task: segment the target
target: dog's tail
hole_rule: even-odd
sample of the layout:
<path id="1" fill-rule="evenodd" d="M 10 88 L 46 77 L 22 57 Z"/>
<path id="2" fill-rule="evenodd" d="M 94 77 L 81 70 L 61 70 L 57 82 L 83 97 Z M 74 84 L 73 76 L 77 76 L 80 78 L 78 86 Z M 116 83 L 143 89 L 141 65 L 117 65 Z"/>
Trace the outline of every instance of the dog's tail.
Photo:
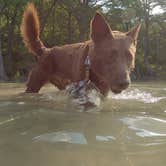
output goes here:
<path id="1" fill-rule="evenodd" d="M 40 24 L 36 8 L 34 7 L 33 3 L 28 3 L 28 4 L 24 12 L 21 25 L 20 28 L 22 37 L 26 47 L 30 50 L 29 51 L 35 55 L 40 56 L 43 52 L 44 48 L 45 48 L 42 42 L 39 37 L 40 33 Z"/>

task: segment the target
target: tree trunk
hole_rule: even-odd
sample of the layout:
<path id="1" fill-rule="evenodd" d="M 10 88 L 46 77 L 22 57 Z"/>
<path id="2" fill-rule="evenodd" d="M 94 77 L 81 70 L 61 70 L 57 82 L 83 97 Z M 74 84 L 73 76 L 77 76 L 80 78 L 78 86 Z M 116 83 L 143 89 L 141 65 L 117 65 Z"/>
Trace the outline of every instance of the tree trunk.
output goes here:
<path id="1" fill-rule="evenodd" d="M 82 3 L 81 2 L 78 8 L 76 13 L 75 14 L 76 19 L 77 19 L 79 30 L 79 38 L 80 42 L 85 41 L 87 37 L 87 31 L 89 24 L 89 20 L 91 8 L 89 6 L 89 0 L 83 0 Z"/>
<path id="2" fill-rule="evenodd" d="M 86 31 L 83 27 L 82 29 L 82 25 L 79 24 L 79 38 L 80 42 L 81 42 L 85 41 L 86 37 Z"/>
<path id="3" fill-rule="evenodd" d="M 72 17 L 71 13 L 72 14 L 69 10 L 68 15 L 68 39 L 67 39 L 69 44 L 70 42 L 71 44 L 71 38 L 72 34 L 71 27 L 71 15 Z"/>
<path id="4" fill-rule="evenodd" d="M 8 79 L 7 78 L 7 77 L 5 72 L 3 60 L 1 48 L 1 38 L 0 41 L 0 82 L 2 79 L 3 81 Z"/>
<path id="5" fill-rule="evenodd" d="M 149 0 L 146 0 L 145 9 L 145 32 L 144 47 L 144 62 L 146 70 L 147 73 L 145 73 L 149 76 L 152 76 L 152 70 L 149 63 L 149 57 L 148 59 L 150 51 L 149 48 L 149 14 L 150 10 L 149 12 L 150 8 L 149 10 L 150 7 L 148 1 Z"/>
<path id="6" fill-rule="evenodd" d="M 46 15 L 44 17 L 42 21 L 41 19 L 41 24 L 42 24 L 40 32 L 42 35 L 42 31 L 43 32 L 45 27 L 47 23 L 48 18 L 52 12 L 58 0 L 53 0 L 53 1 L 50 7 L 47 11 Z"/>
<path id="7" fill-rule="evenodd" d="M 10 13 L 10 9 L 9 7 L 7 8 L 8 12 L 7 14 L 6 12 L 7 24 L 8 28 L 7 26 L 8 33 L 7 40 L 7 48 L 6 61 L 7 65 L 6 67 L 6 71 L 9 77 L 9 78 L 13 76 L 13 71 L 12 64 L 13 66 L 12 53 L 13 44 L 14 34 L 14 29 L 16 24 L 17 24 L 16 20 L 20 5 L 20 3 L 17 3 L 14 7 L 14 9 L 12 13 Z"/>

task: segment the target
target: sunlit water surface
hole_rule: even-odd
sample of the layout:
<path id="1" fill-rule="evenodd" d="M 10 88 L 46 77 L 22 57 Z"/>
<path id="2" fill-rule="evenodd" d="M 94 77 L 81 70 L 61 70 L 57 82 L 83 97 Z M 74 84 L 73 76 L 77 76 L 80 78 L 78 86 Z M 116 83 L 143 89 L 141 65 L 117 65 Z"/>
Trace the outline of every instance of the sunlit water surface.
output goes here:
<path id="1" fill-rule="evenodd" d="M 0 165 L 3 166 L 166 166 L 166 83 L 154 82 L 152 83 L 138 83 L 134 84 L 126 91 L 121 94 L 117 95 L 110 93 L 107 99 L 100 101 L 98 97 L 92 94 L 92 98 L 97 100 L 97 103 L 100 103 L 98 107 L 89 108 L 85 108 L 80 105 L 77 100 L 74 100 L 65 94 L 65 92 L 58 92 L 54 87 L 48 86 L 42 89 L 41 94 L 21 94 L 24 90 L 24 85 L 20 84 L 0 84 Z"/>

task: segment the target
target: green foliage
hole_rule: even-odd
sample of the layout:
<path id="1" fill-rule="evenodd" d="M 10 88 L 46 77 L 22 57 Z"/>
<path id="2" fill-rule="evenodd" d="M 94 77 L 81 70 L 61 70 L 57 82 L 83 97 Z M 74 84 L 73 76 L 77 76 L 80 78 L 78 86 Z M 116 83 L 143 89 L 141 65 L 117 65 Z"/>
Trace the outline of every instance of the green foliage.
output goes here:
<path id="1" fill-rule="evenodd" d="M 159 73 L 166 73 L 166 58 L 165 53 L 166 49 L 166 12 L 156 15 L 151 15 L 154 6 L 160 6 L 164 11 L 166 8 L 166 1 L 160 0 L 109 0 L 35 0 L 31 1 L 27 0 L 0 0 L 0 35 L 1 51 L 3 56 L 5 69 L 8 77 L 11 79 L 21 78 L 26 76 L 34 61 L 33 57 L 29 56 L 28 52 L 24 46 L 20 34 L 20 25 L 21 19 L 25 5 L 29 2 L 34 2 L 39 12 L 41 27 L 41 37 L 46 46 L 50 47 L 54 45 L 60 45 L 68 43 L 73 43 L 83 41 L 89 39 L 89 27 L 90 21 L 97 9 L 103 12 L 111 26 L 111 28 L 123 31 L 128 31 L 130 28 L 138 23 L 142 22 L 142 28 L 139 37 L 138 47 L 136 61 L 135 77 L 139 79 L 149 75 L 148 69 L 151 69 L 152 74 L 163 75 Z"/>

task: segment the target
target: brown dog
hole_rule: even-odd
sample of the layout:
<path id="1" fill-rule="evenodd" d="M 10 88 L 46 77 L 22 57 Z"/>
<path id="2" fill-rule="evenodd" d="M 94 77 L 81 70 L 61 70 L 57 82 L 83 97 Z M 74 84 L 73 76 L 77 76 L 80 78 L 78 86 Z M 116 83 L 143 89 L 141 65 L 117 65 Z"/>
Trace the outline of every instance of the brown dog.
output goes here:
<path id="1" fill-rule="evenodd" d="M 102 94 L 106 95 L 110 89 L 115 93 L 119 93 L 128 87 L 130 83 L 130 72 L 134 67 L 137 38 L 140 29 L 140 25 L 133 28 L 128 32 L 124 33 L 117 31 L 112 31 L 110 27 L 102 16 L 98 12 L 94 17 L 91 22 L 91 39 L 85 42 L 67 45 L 60 47 L 46 48 L 42 42 L 39 37 L 40 27 L 37 12 L 33 4 L 29 3 L 27 6 L 23 16 L 21 27 L 21 33 L 23 37 L 25 45 L 33 54 L 37 56 L 38 62 L 29 75 L 26 92 L 38 92 L 43 85 L 47 82 L 50 82 L 60 89 L 64 89 L 66 86 L 72 82 L 77 82 L 85 78 L 85 67 L 84 63 L 88 54 L 90 57 L 91 64 L 90 71 L 90 75 L 89 79 L 96 85 Z"/>

